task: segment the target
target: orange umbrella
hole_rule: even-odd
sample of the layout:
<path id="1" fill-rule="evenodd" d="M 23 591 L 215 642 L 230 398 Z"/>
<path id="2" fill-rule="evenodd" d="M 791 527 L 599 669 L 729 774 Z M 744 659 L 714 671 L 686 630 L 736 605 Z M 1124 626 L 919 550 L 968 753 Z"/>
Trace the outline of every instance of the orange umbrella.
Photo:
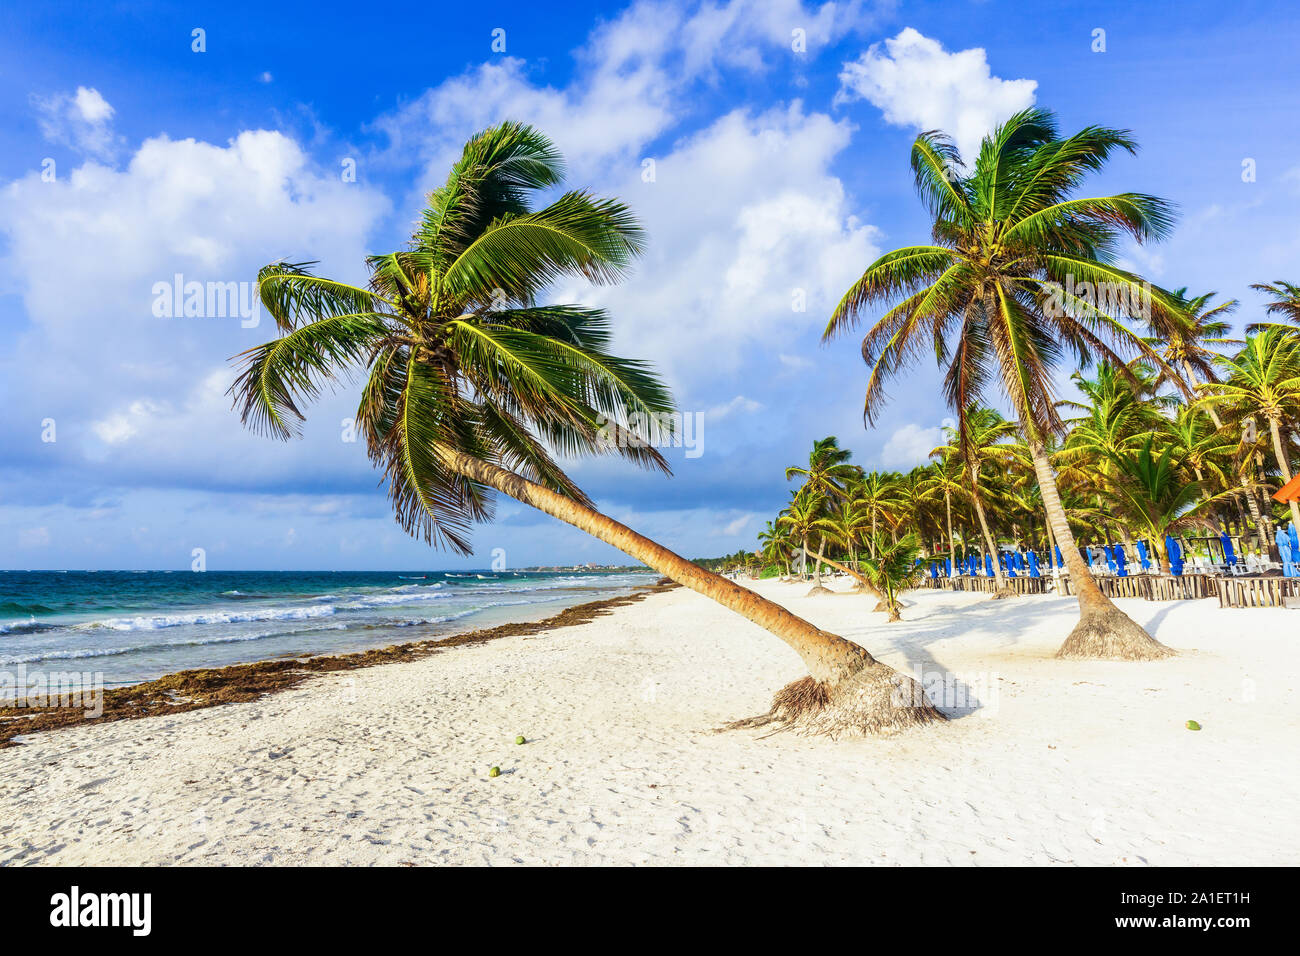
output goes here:
<path id="1" fill-rule="evenodd" d="M 1280 502 L 1300 501 L 1300 475 L 1297 475 L 1284 485 L 1271 497 Z"/>

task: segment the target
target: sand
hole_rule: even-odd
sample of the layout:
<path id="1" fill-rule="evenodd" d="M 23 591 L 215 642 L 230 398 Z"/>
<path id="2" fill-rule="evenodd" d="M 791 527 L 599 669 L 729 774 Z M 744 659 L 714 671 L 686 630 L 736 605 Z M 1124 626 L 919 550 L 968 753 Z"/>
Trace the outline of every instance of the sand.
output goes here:
<path id="1" fill-rule="evenodd" d="M 868 598 L 849 594 L 803 597 L 808 586 L 767 581 L 751 586 L 910 673 L 956 675 L 967 700 L 949 697 L 950 723 L 884 740 L 837 742 L 755 732 L 714 732 L 723 722 L 765 711 L 773 691 L 802 673 L 797 656 L 769 634 L 685 589 L 657 594 L 588 624 L 456 649 L 427 659 L 321 676 L 255 703 L 36 734 L 0 754 L 0 864 L 663 864 L 1250 865 L 1300 862 L 1300 799 L 1296 767 L 1300 613 L 1282 609 L 1218 609 L 1216 601 L 1118 603 L 1181 655 L 1156 663 L 1061 662 L 1051 656 L 1076 617 L 1074 599 L 1035 596 L 994 602 L 979 594 L 910 591 L 902 624 L 887 624 Z"/>

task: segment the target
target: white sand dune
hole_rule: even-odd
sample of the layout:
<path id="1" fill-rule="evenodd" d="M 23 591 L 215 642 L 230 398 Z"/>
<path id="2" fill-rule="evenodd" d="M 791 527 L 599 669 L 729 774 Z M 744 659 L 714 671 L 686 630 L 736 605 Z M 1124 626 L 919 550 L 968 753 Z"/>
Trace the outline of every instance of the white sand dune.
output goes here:
<path id="1" fill-rule="evenodd" d="M 802 598 L 807 586 L 765 582 L 755 587 L 817 623 L 857 640 L 895 667 L 958 675 L 979 700 L 951 723 L 885 740 L 842 742 L 713 730 L 726 721 L 765 711 L 772 691 L 802 673 L 798 657 L 769 634 L 686 590 L 661 593 L 585 625 L 452 650 L 423 660 L 324 676 L 256 703 L 34 735 L 22 746 L 0 751 L 0 862 L 73 864 L 503 864 L 1285 864 L 1300 861 L 1297 667 L 1300 663 L 1300 613 L 1283 610 L 1220 610 L 1213 601 L 1120 604 L 1182 655 L 1157 663 L 1068 663 L 1051 657 L 1076 615 L 1073 599 L 1034 597 L 995 602 L 970 594 L 912 592 L 903 624 L 889 625 L 856 594 Z"/>

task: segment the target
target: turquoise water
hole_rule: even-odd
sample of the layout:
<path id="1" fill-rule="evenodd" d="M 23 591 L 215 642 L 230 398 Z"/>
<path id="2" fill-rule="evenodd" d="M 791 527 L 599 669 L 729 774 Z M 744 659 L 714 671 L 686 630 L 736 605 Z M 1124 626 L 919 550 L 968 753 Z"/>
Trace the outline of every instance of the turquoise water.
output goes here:
<path id="1" fill-rule="evenodd" d="M 656 579 L 654 575 L 592 572 L 332 572 L 0 571 L 0 668 L 97 671 L 107 686 L 135 683 L 179 670 L 290 656 L 340 653 L 456 633 L 505 619 L 536 619 L 568 606 L 622 594 Z"/>

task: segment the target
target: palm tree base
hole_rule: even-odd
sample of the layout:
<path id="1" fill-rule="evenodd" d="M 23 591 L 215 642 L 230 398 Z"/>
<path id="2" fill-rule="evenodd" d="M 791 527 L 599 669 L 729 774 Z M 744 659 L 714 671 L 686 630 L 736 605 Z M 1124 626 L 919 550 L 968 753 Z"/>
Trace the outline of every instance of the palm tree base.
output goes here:
<path id="1" fill-rule="evenodd" d="M 1003 588 L 996 591 L 991 595 L 991 600 L 1000 600 L 1018 596 L 1016 592 L 1009 588 Z"/>
<path id="2" fill-rule="evenodd" d="M 725 729 L 748 729 L 772 727 L 772 732 L 790 732 L 802 736 L 826 736 L 836 739 L 890 736 L 912 728 L 945 722 L 948 718 L 931 703 L 920 684 L 886 665 L 874 663 L 832 685 L 818 682 L 808 675 L 787 685 L 776 694 L 769 713 L 728 724 Z"/>
<path id="3" fill-rule="evenodd" d="M 1159 642 L 1128 616 L 1114 606 L 1094 611 L 1084 611 L 1080 620 L 1057 652 L 1056 657 L 1062 659 L 1076 659 L 1140 661 L 1165 659 L 1176 655 L 1175 651 Z"/>
<path id="4" fill-rule="evenodd" d="M 823 594 L 831 594 L 836 593 L 830 589 L 820 585 L 816 585 L 807 594 L 808 597 L 817 596 Z"/>

